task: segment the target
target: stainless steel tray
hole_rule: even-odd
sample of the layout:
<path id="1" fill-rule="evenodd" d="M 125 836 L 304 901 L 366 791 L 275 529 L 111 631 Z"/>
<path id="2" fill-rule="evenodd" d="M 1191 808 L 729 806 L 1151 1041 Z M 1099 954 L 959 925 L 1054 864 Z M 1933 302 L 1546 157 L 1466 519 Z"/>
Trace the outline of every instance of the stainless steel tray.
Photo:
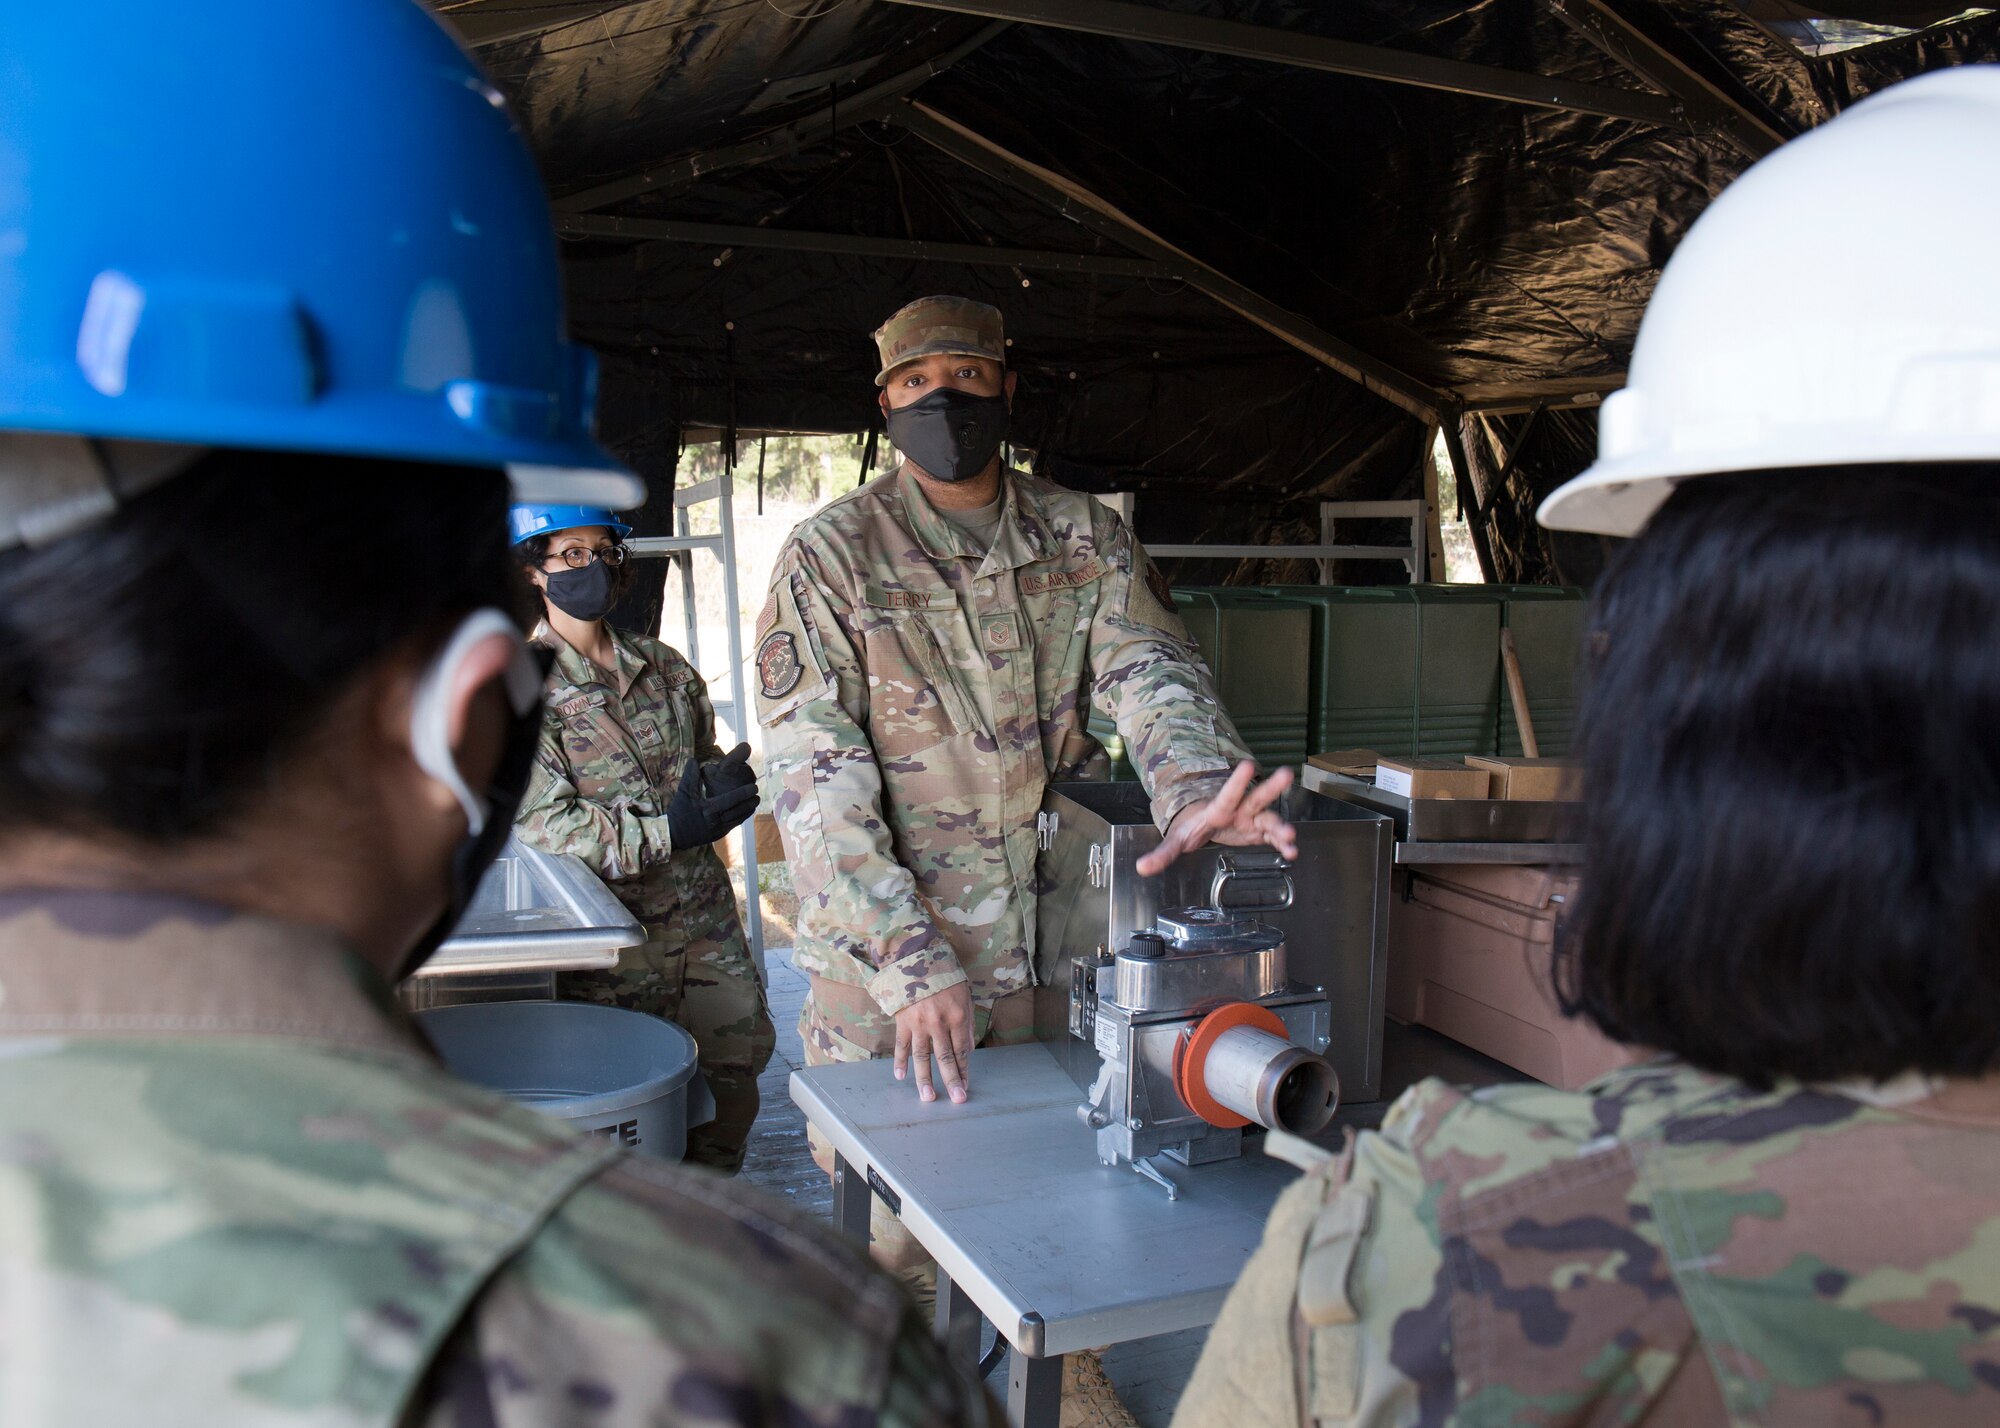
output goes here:
<path id="1" fill-rule="evenodd" d="M 1302 782 L 1306 788 L 1389 815 L 1395 824 L 1397 840 L 1413 843 L 1566 843 L 1572 837 L 1581 805 L 1572 802 L 1424 799 L 1412 799 L 1378 789 L 1372 782 L 1305 766 Z M 1532 861 L 1551 861 L 1546 854 Z"/>
<path id="2" fill-rule="evenodd" d="M 414 974 L 420 978 L 480 973 L 607 969 L 616 965 L 619 951 L 645 941 L 644 928 L 587 866 L 573 856 L 549 854 L 512 839 L 482 880 L 465 913 L 439 950 Z"/>

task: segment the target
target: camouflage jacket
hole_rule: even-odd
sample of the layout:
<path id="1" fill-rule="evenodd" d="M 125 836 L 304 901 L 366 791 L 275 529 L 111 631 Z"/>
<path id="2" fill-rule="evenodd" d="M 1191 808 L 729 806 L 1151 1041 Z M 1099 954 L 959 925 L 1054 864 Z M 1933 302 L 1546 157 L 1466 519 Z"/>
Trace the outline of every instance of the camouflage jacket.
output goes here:
<path id="1" fill-rule="evenodd" d="M 1664 1060 L 1613 1072 L 1575 1093 L 1522 1084 L 1471 1094 L 1428 1080 L 1400 1098 L 1382 1128 L 1281 1196 L 1261 1246 L 1229 1299 L 1175 1418 L 1175 1428 L 1297 1428 L 1301 1424 L 1469 1428 L 1474 1425 L 1820 1428 L 1963 1428 L 2000 1423 L 2000 1079 L 1856 1090 L 1780 1085 L 1762 1092 Z"/>
<path id="2" fill-rule="evenodd" d="M 780 554 L 756 638 L 759 715 L 766 732 L 766 780 L 802 907 L 797 964 L 822 976 L 863 985 L 888 1014 L 968 979 L 980 1004 L 1031 984 L 1037 816 L 1048 781 L 1104 773 L 1103 751 L 1085 729 L 1091 701 L 1118 725 L 1162 827 L 1187 804 L 1212 795 L 1244 749 L 1157 572 L 1122 521 L 1102 503 L 1018 472 L 1007 473 L 1000 526 L 984 557 L 927 503 L 913 477 L 898 470 L 834 502 L 800 525 Z"/>
<path id="3" fill-rule="evenodd" d="M 428 1056 L 376 976 L 327 933 L 238 915 L 209 904 L 132 894 L 0 894 L 0 1422 L 38 1428 L 98 1428 L 105 1424 L 547 1428 L 558 1425 L 945 1425 L 974 1421 L 982 1406 L 946 1371 L 901 1288 L 830 1234 L 704 1173 L 639 1158 L 448 1077 Z"/>
<path id="4" fill-rule="evenodd" d="M 703 680 L 683 656 L 657 639 L 611 630 L 618 666 L 610 676 L 568 645 L 544 622 L 534 631 L 533 641 L 554 652 L 535 772 L 516 822 L 520 839 L 547 852 L 574 854 L 600 875 L 620 900 L 640 919 L 663 916 L 682 899 L 688 879 L 727 877 L 712 849 L 673 850 L 665 815 L 689 756 L 705 763 L 722 755 L 715 738 L 715 716 Z"/>

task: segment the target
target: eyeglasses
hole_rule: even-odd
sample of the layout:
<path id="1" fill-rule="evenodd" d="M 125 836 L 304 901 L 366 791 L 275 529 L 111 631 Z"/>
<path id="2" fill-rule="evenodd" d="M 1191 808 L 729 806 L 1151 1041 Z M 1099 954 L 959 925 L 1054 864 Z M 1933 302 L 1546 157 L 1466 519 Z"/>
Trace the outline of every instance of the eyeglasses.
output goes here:
<path id="1" fill-rule="evenodd" d="M 598 560 L 610 567 L 616 568 L 624 563 L 629 553 L 623 544 L 613 544 L 598 550 L 580 546 L 571 547 L 560 552 L 551 552 L 551 558 L 559 558 L 571 569 L 584 569 L 594 560 Z"/>

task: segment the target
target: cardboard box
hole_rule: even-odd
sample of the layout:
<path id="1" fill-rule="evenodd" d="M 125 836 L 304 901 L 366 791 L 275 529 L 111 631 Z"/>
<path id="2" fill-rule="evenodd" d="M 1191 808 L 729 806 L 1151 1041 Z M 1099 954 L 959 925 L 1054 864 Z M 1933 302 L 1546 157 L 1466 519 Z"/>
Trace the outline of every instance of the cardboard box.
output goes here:
<path id="1" fill-rule="evenodd" d="M 1577 879 L 1572 869 L 1500 865 L 1433 865 L 1398 871 L 1390 904 L 1386 1011 L 1394 1020 L 1426 1026 L 1556 1087 L 1573 1089 L 1644 1054 L 1612 1042 L 1586 1020 L 1566 1017 L 1556 1003 L 1548 978 L 1557 912 L 1575 896 Z"/>
<path id="2" fill-rule="evenodd" d="M 1371 780 L 1375 775 L 1380 755 L 1372 749 L 1350 749 L 1312 754 L 1308 761 L 1309 765 L 1333 773 Z"/>
<path id="3" fill-rule="evenodd" d="M 1574 764 L 1562 759 L 1467 755 L 1464 761 L 1467 766 L 1487 770 L 1491 776 L 1491 797 L 1495 799 L 1525 801 L 1558 801 L 1575 798 L 1579 774 Z"/>
<path id="4" fill-rule="evenodd" d="M 787 861 L 779 830 L 772 815 L 761 811 L 752 815 L 758 863 L 762 865 Z M 736 868 L 742 865 L 740 830 L 734 830 L 714 846 L 727 867 Z"/>
<path id="5" fill-rule="evenodd" d="M 1418 756 L 1380 759 L 1376 771 L 1376 787 L 1384 791 L 1415 799 L 1485 800 L 1490 797 L 1491 774 L 1488 770 L 1468 767 L 1465 763 L 1448 759 Z"/>

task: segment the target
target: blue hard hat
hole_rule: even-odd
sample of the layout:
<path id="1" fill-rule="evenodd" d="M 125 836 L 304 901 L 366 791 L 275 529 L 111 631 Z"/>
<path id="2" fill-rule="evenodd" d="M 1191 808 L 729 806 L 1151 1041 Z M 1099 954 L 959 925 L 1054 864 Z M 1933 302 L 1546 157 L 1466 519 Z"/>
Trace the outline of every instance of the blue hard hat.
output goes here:
<path id="1" fill-rule="evenodd" d="M 0 429 L 510 467 L 519 495 L 636 505 L 644 488 L 593 439 L 594 363 L 566 339 L 555 238 L 537 169 L 498 92 L 432 16 L 411 0 L 271 4 L 269 0 L 70 0 L 14 8 L 0 28 Z"/>
<path id="2" fill-rule="evenodd" d="M 601 506 L 525 503 L 511 506 L 509 517 L 511 543 L 518 544 L 534 537 L 580 527 L 599 526 L 609 527 L 620 540 L 631 532 L 632 527 L 622 521 L 610 510 Z"/>

